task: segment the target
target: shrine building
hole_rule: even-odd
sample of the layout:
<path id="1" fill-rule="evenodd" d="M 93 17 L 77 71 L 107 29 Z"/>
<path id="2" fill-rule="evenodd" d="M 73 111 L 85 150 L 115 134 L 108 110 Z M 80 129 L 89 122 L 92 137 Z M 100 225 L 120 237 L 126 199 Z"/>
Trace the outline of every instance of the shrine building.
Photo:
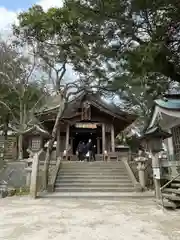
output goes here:
<path id="1" fill-rule="evenodd" d="M 116 136 L 135 120 L 137 116 L 127 113 L 112 103 L 108 103 L 102 99 L 100 95 L 96 93 L 97 94 L 88 93 L 84 92 L 77 96 L 71 101 L 68 104 L 64 111 L 59 124 L 57 134 L 57 138 L 54 147 L 53 156 L 62 155 L 66 150 L 67 154 L 67 159 L 72 160 L 76 160 L 76 152 L 78 144 L 81 141 L 87 143 L 90 138 L 92 141 L 93 145 L 96 145 L 96 153 L 99 157 L 105 153 L 115 153 L 115 140 Z M 26 139 L 28 138 L 28 144 L 31 149 L 35 151 L 39 149 L 47 143 L 53 128 L 60 104 L 60 96 L 56 94 L 56 96 L 49 98 L 43 107 L 36 113 L 36 117 L 39 123 L 35 125 L 25 133 Z"/>

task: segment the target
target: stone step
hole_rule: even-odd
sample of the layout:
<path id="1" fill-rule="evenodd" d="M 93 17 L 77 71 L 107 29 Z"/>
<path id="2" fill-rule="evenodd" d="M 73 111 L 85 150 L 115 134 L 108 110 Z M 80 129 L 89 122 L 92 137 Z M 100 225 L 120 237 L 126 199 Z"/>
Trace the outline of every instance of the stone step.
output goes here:
<path id="1" fill-rule="evenodd" d="M 68 174 L 63 175 L 63 174 L 61 175 L 56 178 L 57 180 L 65 178 L 77 179 L 76 180 L 80 178 L 89 179 L 94 179 L 92 178 L 97 179 L 118 179 L 122 180 L 124 179 L 128 179 L 130 178 L 126 175 L 119 175 L 121 176 L 117 175 L 112 176 L 110 175 L 100 174 L 96 175 L 94 174 L 88 175 L 90 174 L 83 174 L 85 175 L 80 174 L 74 175 L 76 174 L 72 174 L 66 175 Z"/>
<path id="2" fill-rule="evenodd" d="M 180 188 L 180 183 L 173 183 L 172 181 L 171 186 L 171 188 Z"/>
<path id="3" fill-rule="evenodd" d="M 124 165 L 124 163 L 116 162 L 112 163 L 102 162 L 72 162 L 74 163 L 70 162 L 68 163 L 62 163 L 61 166 L 66 167 L 85 167 L 89 166 L 94 167 L 112 167 L 116 166 L 123 167 Z"/>
<path id="4" fill-rule="evenodd" d="M 123 199 L 123 201 L 127 199 L 154 199 L 154 192 L 150 191 L 148 192 L 63 192 L 45 193 L 41 193 L 40 197 L 51 199 L 56 198 L 75 199 L 79 199 L 94 200 L 92 199 L 99 200 L 119 200 Z"/>
<path id="5" fill-rule="evenodd" d="M 95 169 L 102 170 L 115 169 L 113 170 L 118 169 L 122 170 L 120 169 L 125 169 L 125 168 L 124 166 L 120 167 L 122 166 L 115 166 L 117 167 L 111 166 L 106 167 L 108 166 L 104 167 L 105 166 L 92 166 L 94 167 L 90 166 L 86 166 L 72 167 L 61 166 L 61 169 L 72 170 L 77 169 L 75 170 L 82 169 L 90 169 L 94 170 L 92 169 L 97 170 Z"/>
<path id="6" fill-rule="evenodd" d="M 102 187 L 76 187 L 70 186 L 72 187 L 59 187 L 55 188 L 55 192 L 130 192 L 134 191 L 134 187 L 106 187 L 100 188 Z"/>
<path id="7" fill-rule="evenodd" d="M 123 184 L 123 183 L 125 184 L 129 184 L 127 183 L 131 184 L 131 181 L 128 179 L 122 179 L 124 180 L 120 179 L 66 179 L 62 178 L 61 180 L 57 179 L 59 180 L 55 180 L 57 181 L 55 182 L 59 184 L 60 183 L 64 184 L 63 183 L 67 184 L 70 183 L 68 184 L 75 183 L 79 184 L 83 183 L 85 184 L 92 183 L 107 184 L 111 184 L 119 182 Z"/>
<path id="8" fill-rule="evenodd" d="M 119 176 L 117 175 L 126 176 L 128 175 L 126 171 L 122 172 L 120 172 L 118 171 L 119 172 L 113 171 L 115 172 L 111 171 L 107 172 L 100 171 L 94 172 L 96 171 L 88 171 L 90 172 L 84 171 L 77 172 L 75 171 L 61 171 L 57 174 L 60 175 L 112 175 Z"/>
<path id="9" fill-rule="evenodd" d="M 103 187 L 101 188 L 108 187 L 114 187 L 112 188 L 121 187 L 133 187 L 131 183 L 117 183 L 119 182 L 115 183 L 79 183 L 75 182 L 67 183 L 61 183 L 63 182 L 57 183 L 56 181 L 55 188 L 62 187 L 74 187 L 72 188 L 77 187 L 77 188 L 81 187 L 86 188 L 87 186 L 87 188 L 91 187 L 89 188 L 94 187 Z"/>
<path id="10" fill-rule="evenodd" d="M 180 189 L 166 188 L 163 190 L 163 193 L 172 193 L 180 195 Z"/>
<path id="11" fill-rule="evenodd" d="M 128 175 L 126 171 L 121 171 L 123 172 L 119 171 L 59 171 L 61 172 L 57 175 L 113 175 L 117 176 L 121 175 L 122 176 L 126 176 Z"/>
<path id="12" fill-rule="evenodd" d="M 156 201 L 158 205 L 165 207 L 163 208 L 168 208 L 169 209 L 170 208 L 175 210 L 177 206 L 174 202 L 169 200 L 170 199 L 163 199 L 163 202 L 161 199 L 157 199 Z"/>
<path id="13" fill-rule="evenodd" d="M 71 174 L 67 175 L 66 173 L 65 175 L 61 174 L 63 175 L 58 175 L 56 179 L 57 180 L 68 179 L 77 180 L 82 179 L 86 180 L 97 179 L 117 179 L 121 180 L 125 179 L 123 180 L 129 179 L 128 175 L 107 175 L 103 174 L 95 175 L 83 174 L 85 175 L 79 174 L 75 175 Z"/>
<path id="14" fill-rule="evenodd" d="M 125 169 L 125 167 L 121 167 L 117 166 L 118 167 L 100 167 L 102 166 L 96 167 L 98 166 L 94 167 L 89 166 L 83 167 L 63 167 L 63 166 L 59 169 L 64 170 L 68 170 L 66 171 L 71 170 L 121 170 Z"/>
<path id="15" fill-rule="evenodd" d="M 122 166 L 117 165 L 119 166 L 95 166 L 88 165 L 84 166 L 61 166 L 61 169 L 68 169 L 66 170 L 71 169 L 103 169 L 101 170 L 106 169 L 104 170 L 109 169 L 126 169 L 124 168 L 126 167 Z"/>
<path id="16" fill-rule="evenodd" d="M 163 195 L 162 193 L 163 197 L 172 201 L 175 201 L 180 202 L 180 196 L 178 196 L 174 194 L 169 194 L 163 193 Z"/>

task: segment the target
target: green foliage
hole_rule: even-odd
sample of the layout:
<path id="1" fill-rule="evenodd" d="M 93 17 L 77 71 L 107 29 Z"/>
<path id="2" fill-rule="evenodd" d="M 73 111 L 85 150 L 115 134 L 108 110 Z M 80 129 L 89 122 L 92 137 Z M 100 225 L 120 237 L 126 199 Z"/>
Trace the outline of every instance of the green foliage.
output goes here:
<path id="1" fill-rule="evenodd" d="M 21 125 L 22 123 L 20 120 L 20 114 L 22 110 L 20 106 L 22 102 L 24 116 L 26 118 L 28 118 L 28 112 L 31 111 L 34 106 L 38 107 L 42 103 L 43 99 L 41 96 L 45 95 L 44 87 L 37 81 L 30 81 L 29 79 L 31 72 L 31 68 L 33 68 L 33 64 L 28 59 L 24 57 L 14 48 L 12 44 L 7 44 L 1 40 L 0 43 L 0 103 L 0 113 L 1 111 L 0 118 L 1 124 L 7 120 L 8 122 L 12 121 L 16 124 Z"/>
<path id="2" fill-rule="evenodd" d="M 65 67 L 66 62 L 72 64 L 75 71 L 80 73 L 81 78 L 91 82 L 95 80 L 104 86 L 110 87 L 110 90 L 120 95 L 124 100 L 128 108 L 134 107 L 141 115 L 145 116 L 149 113 L 153 100 L 170 88 L 173 82 L 180 82 L 180 60 L 179 51 L 180 47 L 179 36 L 179 28 L 180 30 L 179 17 L 180 9 L 177 1 L 161 0 L 134 0 L 130 1 L 120 0 L 106 0 L 102 1 L 90 0 L 66 0 L 63 8 L 52 8 L 45 12 L 41 7 L 37 5 L 24 12 L 19 15 L 19 25 L 14 27 L 14 33 L 26 43 L 37 45 L 37 50 L 36 54 L 48 65 L 47 69 L 60 65 Z M 109 78 L 113 84 L 108 83 Z"/>
<path id="3" fill-rule="evenodd" d="M 16 196 L 20 196 L 29 195 L 29 188 L 27 187 L 22 187 L 20 188 L 16 188 L 15 190 L 15 194 Z"/>

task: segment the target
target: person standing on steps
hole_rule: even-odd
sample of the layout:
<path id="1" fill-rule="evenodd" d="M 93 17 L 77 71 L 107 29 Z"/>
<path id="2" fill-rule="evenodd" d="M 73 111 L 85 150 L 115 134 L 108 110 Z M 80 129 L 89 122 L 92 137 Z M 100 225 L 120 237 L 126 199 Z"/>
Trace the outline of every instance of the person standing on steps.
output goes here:
<path id="1" fill-rule="evenodd" d="M 78 156 L 78 160 L 81 161 L 83 161 L 84 147 L 84 145 L 82 141 L 80 141 L 77 147 Z"/>
<path id="2" fill-rule="evenodd" d="M 86 150 L 87 154 L 86 154 L 88 161 L 91 161 L 92 159 L 92 141 L 90 138 L 88 142 L 86 145 Z"/>
<path id="3" fill-rule="evenodd" d="M 93 145 L 92 148 L 92 155 L 93 161 L 96 161 L 96 155 L 95 157 L 96 151 L 96 145 Z"/>

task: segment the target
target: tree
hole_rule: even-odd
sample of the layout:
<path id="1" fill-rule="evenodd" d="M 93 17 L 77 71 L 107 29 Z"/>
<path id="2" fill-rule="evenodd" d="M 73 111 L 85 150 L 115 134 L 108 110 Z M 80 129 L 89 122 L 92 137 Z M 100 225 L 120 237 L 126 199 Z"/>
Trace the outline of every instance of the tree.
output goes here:
<path id="1" fill-rule="evenodd" d="M 86 1 L 74 0 L 65 0 L 65 8 L 74 15 L 78 15 L 80 20 L 78 23 L 78 30 L 81 34 L 81 41 L 84 45 L 88 45 L 88 39 L 91 39 L 91 47 L 89 57 L 91 63 L 87 67 L 85 61 L 83 64 L 84 69 L 89 69 L 86 74 L 90 71 L 91 75 L 103 79 L 106 85 L 107 79 L 111 78 L 113 85 L 112 90 L 118 94 L 124 99 L 128 106 L 134 106 L 134 109 L 139 109 L 141 114 L 144 116 L 149 113 L 153 100 L 158 97 L 171 88 L 173 82 L 180 82 L 179 47 L 180 47 L 179 36 L 179 5 L 177 1 L 151 1 L 133 0 L 128 2 L 123 0 L 101 1 L 90 0 Z M 93 66 L 94 61 L 90 56 L 96 56 L 98 63 L 94 69 Z"/>
<path id="2" fill-rule="evenodd" d="M 146 0 L 144 1 L 140 0 L 124 1 L 126 0 L 98 1 L 93 0 L 87 1 L 73 0 L 66 0 L 66 6 L 70 11 L 78 13 L 81 17 L 81 24 L 89 24 L 86 22 L 91 22 L 91 24 L 98 25 L 101 30 L 100 36 L 106 42 L 106 48 L 102 49 L 101 54 L 112 60 L 119 69 L 126 70 L 134 75 L 146 76 L 146 74 L 158 73 L 174 81 L 180 82 L 179 69 L 180 71 L 179 58 L 179 26 L 179 5 L 177 1 L 167 1 L 163 0 L 159 1 L 153 0 L 152 1 Z M 88 36 L 91 37 L 91 31 Z"/>
<path id="3" fill-rule="evenodd" d="M 7 126 L 10 121 L 13 125 L 15 131 L 17 131 L 19 135 L 18 140 L 19 159 L 23 159 L 23 133 L 26 129 L 31 123 L 33 119 L 32 118 L 33 112 L 37 106 L 41 103 L 44 96 L 45 92 L 42 86 L 36 81 L 32 81 L 32 75 L 35 68 L 35 62 L 32 62 L 21 54 L 20 49 L 16 50 L 12 44 L 7 44 L 1 40 L 0 45 L 0 73 L 1 79 L 0 83 L 2 88 L 1 87 L 0 105 L 3 111 L 2 117 L 2 121 L 6 122 L 5 126 Z M 7 127 L 6 128 L 6 135 L 7 133 Z"/>
<path id="4" fill-rule="evenodd" d="M 78 14 L 72 12 L 67 8 L 54 8 L 50 9 L 46 12 L 39 6 L 34 6 L 26 12 L 21 13 L 18 17 L 19 21 L 19 25 L 14 27 L 14 33 L 22 42 L 31 46 L 35 46 L 35 54 L 40 60 L 48 73 L 50 81 L 55 84 L 56 93 L 59 94 L 61 104 L 58 111 L 51 135 L 51 138 L 48 145 L 45 160 L 45 166 L 44 170 L 45 176 L 45 188 L 47 188 L 48 171 L 48 167 L 53 145 L 57 134 L 57 128 L 62 116 L 64 110 L 70 98 L 74 95 L 84 90 L 85 87 L 89 86 L 89 87 L 97 85 L 92 77 L 90 69 L 94 66 L 94 70 L 98 61 L 96 61 L 96 56 L 91 56 L 91 48 L 95 40 L 91 41 L 89 45 L 85 42 L 81 42 L 81 33 L 84 31 L 79 31 L 80 23 L 81 19 Z M 79 73 L 79 79 L 75 82 L 63 84 L 64 76 L 67 64 L 73 65 L 74 70 Z M 90 78 L 85 78 L 88 72 Z"/>

